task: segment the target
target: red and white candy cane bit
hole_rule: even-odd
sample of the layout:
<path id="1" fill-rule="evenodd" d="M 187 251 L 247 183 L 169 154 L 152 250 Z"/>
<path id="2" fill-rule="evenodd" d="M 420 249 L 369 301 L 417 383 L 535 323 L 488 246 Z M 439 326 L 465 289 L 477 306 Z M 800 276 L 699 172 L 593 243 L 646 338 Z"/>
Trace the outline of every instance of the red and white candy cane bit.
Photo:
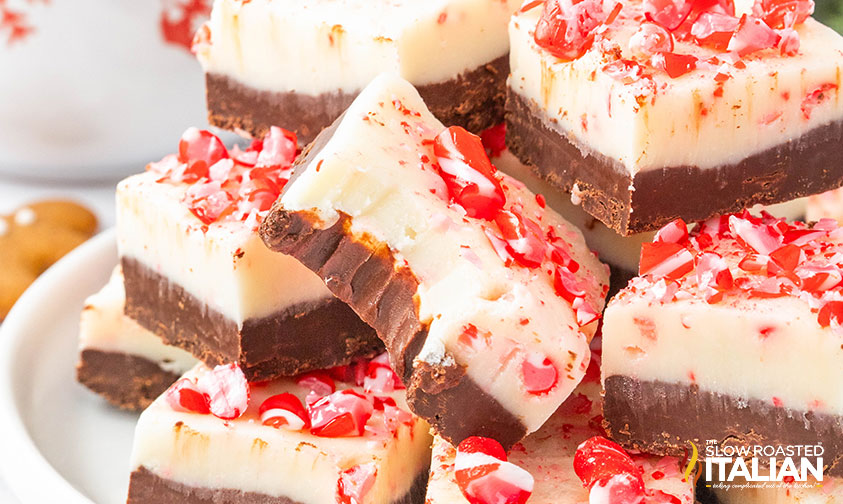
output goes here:
<path id="1" fill-rule="evenodd" d="M 746 247 L 750 248 L 759 254 L 768 255 L 775 251 L 782 245 L 784 238 L 782 234 L 774 226 L 763 223 L 756 223 L 748 219 L 743 218 L 737 215 L 731 215 L 728 220 L 731 232 L 739 242 Z"/>
<path id="2" fill-rule="evenodd" d="M 186 378 L 182 378 L 169 387 L 164 395 L 165 401 L 174 411 L 210 414 L 209 403 L 209 397 L 203 392 L 202 392 L 194 381 Z"/>
<path id="3" fill-rule="evenodd" d="M 259 411 L 262 424 L 268 426 L 294 431 L 301 431 L 309 426 L 309 417 L 305 408 L 300 399 L 294 395 L 289 393 L 282 393 L 267 398 L 261 405 Z"/>
<path id="4" fill-rule="evenodd" d="M 644 499 L 644 485 L 640 470 L 626 451 L 617 444 L 601 436 L 595 436 L 585 441 L 578 447 L 573 463 L 575 472 L 585 486 L 590 492 L 590 502 L 605 504 L 640 504 Z"/>
<path id="5" fill-rule="evenodd" d="M 742 57 L 757 51 L 776 47 L 780 43 L 781 37 L 778 33 L 766 24 L 764 20 L 745 14 L 743 14 L 735 31 L 727 47 L 728 51 L 733 51 L 738 53 Z"/>
<path id="6" fill-rule="evenodd" d="M 295 158 L 297 150 L 297 138 L 295 133 L 283 129 L 273 125 L 264 137 L 262 141 L 262 147 L 256 161 L 256 168 L 283 168 L 291 166 Z"/>
<path id="7" fill-rule="evenodd" d="M 371 490 L 374 486 L 377 476 L 377 468 L 374 463 L 368 463 L 354 466 L 343 471 L 340 475 L 337 485 L 337 504 L 358 504 L 362 503 L 365 497 Z"/>
<path id="8" fill-rule="evenodd" d="M 497 225 L 506 244 L 506 248 L 510 255 L 521 265 L 528 268 L 535 268 L 540 267 L 547 253 L 547 244 L 544 238 L 544 233 L 538 223 L 524 216 L 517 209 L 513 208 L 508 210 L 502 210 L 495 215 L 494 220 Z"/>
<path id="9" fill-rule="evenodd" d="M 384 352 L 368 362 L 366 374 L 363 383 L 365 393 L 387 393 L 396 390 L 401 390 L 405 388 L 401 380 L 391 367 L 389 360 L 388 353 Z"/>
<path id="10" fill-rule="evenodd" d="M 666 278 L 672 280 L 677 280 L 693 270 L 694 264 L 694 256 L 684 245 L 674 243 L 657 241 L 652 243 L 642 243 L 639 268 L 639 274 L 643 276 L 650 274 L 657 278 Z"/>
<path id="11" fill-rule="evenodd" d="M 217 366 L 200 377 L 197 382 L 198 388 L 209 396 L 209 408 L 211 413 L 221 419 L 230 420 L 237 418 L 244 414 L 249 404 L 250 392 L 249 385 L 242 371 L 236 363 Z"/>
<path id="12" fill-rule="evenodd" d="M 472 504 L 524 504 L 532 494 L 534 483 L 532 475 L 520 467 L 507 461 L 506 453 L 500 443 L 490 438 L 470 437 L 459 443 L 454 465 L 456 481 L 465 498 Z"/>
<path id="13" fill-rule="evenodd" d="M 178 158 L 180 162 L 195 165 L 199 163 L 204 163 L 205 170 L 220 160 L 229 157 L 228 151 L 222 141 L 215 135 L 209 131 L 191 127 L 185 131 L 179 142 L 179 153 Z"/>
<path id="14" fill-rule="evenodd" d="M 452 126 L 440 133 L 434 140 L 434 153 L 437 157 L 440 174 L 446 185 L 453 201 L 464 207 L 469 217 L 491 220 L 504 207 L 505 195 L 496 175 L 496 170 L 490 161 L 480 138 L 457 126 Z"/>
<path id="15" fill-rule="evenodd" d="M 536 352 L 530 352 L 523 360 L 521 366 L 521 377 L 527 392 L 534 395 L 541 395 L 546 394 L 552 390 L 558 382 L 558 371 L 552 360 L 542 353 Z"/>
<path id="16" fill-rule="evenodd" d="M 312 434 L 322 437 L 350 437 L 363 435 L 365 426 L 372 414 L 374 409 L 373 403 L 366 397 L 350 389 L 346 389 L 321 398 L 308 407 Z"/>
<path id="17" fill-rule="evenodd" d="M 332 394 L 336 389 L 335 383 L 331 376 L 326 371 L 314 371 L 300 375 L 296 380 L 297 385 L 320 396 L 324 396 Z"/>
<path id="18" fill-rule="evenodd" d="M 686 223 L 681 219 L 676 219 L 663 227 L 656 233 L 654 241 L 673 243 L 682 244 L 688 241 L 689 234 Z"/>

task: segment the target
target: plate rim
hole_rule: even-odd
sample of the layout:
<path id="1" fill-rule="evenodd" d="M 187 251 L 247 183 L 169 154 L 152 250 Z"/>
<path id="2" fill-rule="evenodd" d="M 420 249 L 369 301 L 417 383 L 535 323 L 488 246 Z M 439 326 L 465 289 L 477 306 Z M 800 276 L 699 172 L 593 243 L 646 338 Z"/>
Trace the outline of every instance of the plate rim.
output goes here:
<path id="1" fill-rule="evenodd" d="M 72 251 L 53 265 L 32 284 L 18 300 L 0 327 L 0 431 L 7 433 L 6 448 L 0 456 L 0 475 L 13 494 L 23 503 L 57 501 L 76 504 L 93 504 L 92 500 L 85 496 L 68 481 L 50 464 L 37 447 L 22 417 L 16 392 L 16 358 L 25 344 L 27 322 L 33 318 L 44 314 L 38 312 L 38 301 L 55 292 L 55 286 L 65 284 L 68 277 L 77 274 L 81 266 L 93 256 L 116 244 L 116 233 L 113 227 L 101 232 Z"/>

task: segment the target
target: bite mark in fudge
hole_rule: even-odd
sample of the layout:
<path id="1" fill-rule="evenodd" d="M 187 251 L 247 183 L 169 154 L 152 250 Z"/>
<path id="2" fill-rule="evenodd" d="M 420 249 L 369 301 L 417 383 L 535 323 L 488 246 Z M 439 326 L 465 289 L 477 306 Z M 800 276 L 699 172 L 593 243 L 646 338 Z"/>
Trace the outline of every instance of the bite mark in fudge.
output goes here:
<path id="1" fill-rule="evenodd" d="M 580 445 L 596 436 L 603 436 L 599 375 L 599 354 L 592 359 L 587 377 L 545 425 L 514 446 L 508 455 L 507 460 L 531 474 L 534 480 L 532 492 L 527 502 L 531 504 L 587 504 L 596 502 L 626 504 L 635 500 L 619 501 L 590 499 L 590 492 L 575 471 L 575 459 Z M 695 502 L 693 483 L 685 481 L 680 458 L 622 453 L 632 464 L 636 475 L 640 476 L 645 504 L 670 503 L 691 504 Z M 428 504 L 458 504 L 470 502 L 464 494 L 455 470 L 455 459 L 459 450 L 440 437 L 435 437 L 427 499 Z M 609 479 L 619 473 L 617 464 L 611 465 L 597 455 L 595 459 L 606 471 L 601 475 Z"/>
<path id="2" fill-rule="evenodd" d="M 735 13 L 731 2 L 688 14 L 678 28 L 661 18 L 646 22 L 651 2 L 622 2 L 619 13 L 595 1 L 564 8 L 555 0 L 514 16 L 510 24 L 512 76 L 509 80 L 507 105 L 508 145 L 514 154 L 557 188 L 571 193 L 585 210 L 622 235 L 653 230 L 676 218 L 695 220 L 760 204 L 780 203 L 843 185 L 843 170 L 836 169 L 843 132 L 843 103 L 839 98 L 840 70 L 843 65 L 843 38 L 812 19 L 794 16 L 783 22 L 767 7 L 758 6 L 755 13 Z M 571 22 L 571 30 L 559 32 L 579 35 L 559 41 L 549 36 L 557 22 Z M 580 9 L 586 14 L 574 20 Z"/>
<path id="3" fill-rule="evenodd" d="M 354 364 L 362 373 L 341 369 L 318 371 L 294 379 L 286 378 L 260 384 L 246 384 L 244 376 L 234 364 L 210 369 L 201 364 L 186 374 L 141 415 L 136 429 L 128 503 L 133 504 L 160 502 L 245 502 L 281 504 L 386 503 L 421 503 L 427 478 L 430 438 L 428 424 L 408 412 L 401 384 L 383 358 Z"/>
<path id="4" fill-rule="evenodd" d="M 125 298 L 122 274 L 118 266 L 113 273 L 108 283 L 97 293 L 87 298 L 80 318 L 79 359 L 77 366 L 77 381 L 119 408 L 135 411 L 144 409 L 182 374 L 196 364 L 196 359 L 185 351 L 165 344 L 159 337 L 143 328 L 123 313 Z"/>
<path id="5" fill-rule="evenodd" d="M 441 435 L 456 442 L 473 435 L 494 438 L 507 447 L 541 426 L 582 377 L 588 363 L 587 347 L 607 289 L 607 270 L 586 247 L 581 234 L 517 181 L 494 171 L 478 138 L 459 128 L 446 128 L 432 116 L 411 84 L 389 73 L 375 79 L 331 128 L 324 131 L 297 163 L 296 173 L 262 226 L 262 237 L 272 249 L 293 255 L 321 276 L 334 293 L 376 329 L 389 350 L 393 365 L 408 387 L 408 400 L 415 413 L 430 421 Z"/>
<path id="6" fill-rule="evenodd" d="M 747 212 L 709 219 L 688 229 L 682 221 L 673 222 L 658 232 L 654 241 L 643 245 L 640 276 L 611 301 L 604 315 L 603 366 L 606 423 L 612 438 L 628 447 L 654 453 L 682 454 L 690 441 L 701 443 L 710 440 L 738 446 L 824 444 L 825 475 L 836 476 L 843 470 L 843 400 L 836 385 L 843 379 L 843 265 L 841 247 L 843 231 L 830 219 L 811 226 Z"/>
<path id="7" fill-rule="evenodd" d="M 308 143 L 325 127 L 330 125 L 374 77 L 383 72 L 396 72 L 417 86 L 434 114 L 445 123 L 460 125 L 476 133 L 503 120 L 505 81 L 509 73 L 506 25 L 511 15 L 521 4 L 516 0 L 436 0 L 424 2 L 362 2 L 358 0 L 322 0 L 309 3 L 225 0 L 215 3 L 210 22 L 198 34 L 194 49 L 206 72 L 208 110 L 211 123 L 222 128 L 245 131 L 259 138 L 274 124 L 284 124 L 296 131 L 303 143 Z M 379 16 L 371 17 L 371 9 L 377 9 Z"/>
<path id="8" fill-rule="evenodd" d="M 121 181 L 117 193 L 118 247 L 125 277 L 126 314 L 169 344 L 188 350 L 209 365 L 238 362 L 250 380 L 263 380 L 346 363 L 358 356 L 372 356 L 383 348 L 374 331 L 348 307 L 334 297 L 317 276 L 291 257 L 269 251 L 262 243 L 256 229 L 285 184 L 296 152 L 296 136 L 274 127 L 264 139 L 254 141 L 246 151 L 236 147 L 230 151 L 212 133 L 190 129 L 181 140 L 178 153 L 148 166 L 147 172 Z"/>

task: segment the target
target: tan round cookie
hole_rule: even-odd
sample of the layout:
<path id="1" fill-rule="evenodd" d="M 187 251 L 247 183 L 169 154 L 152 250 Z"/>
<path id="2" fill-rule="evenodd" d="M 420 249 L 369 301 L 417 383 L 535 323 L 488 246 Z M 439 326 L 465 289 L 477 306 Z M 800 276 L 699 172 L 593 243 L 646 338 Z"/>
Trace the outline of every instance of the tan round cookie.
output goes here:
<path id="1" fill-rule="evenodd" d="M 97 219 L 87 208 L 73 202 L 57 200 L 37 202 L 27 205 L 6 216 L 0 216 L 0 262 L 3 272 L 0 276 L 0 321 L 4 318 L 14 303 L 27 287 L 47 268 L 68 252 L 91 237 L 97 229 Z"/>

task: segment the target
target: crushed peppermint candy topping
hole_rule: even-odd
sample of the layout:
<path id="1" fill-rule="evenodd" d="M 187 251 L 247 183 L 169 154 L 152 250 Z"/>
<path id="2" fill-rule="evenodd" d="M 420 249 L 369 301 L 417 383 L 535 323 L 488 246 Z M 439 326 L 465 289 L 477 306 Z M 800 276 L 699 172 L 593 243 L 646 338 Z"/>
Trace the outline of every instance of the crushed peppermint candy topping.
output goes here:
<path id="1" fill-rule="evenodd" d="M 681 219 L 670 223 L 657 233 L 653 242 L 642 245 L 639 275 L 621 296 L 631 292 L 653 297 L 655 301 L 665 303 L 678 299 L 702 299 L 711 305 L 739 297 L 754 299 L 790 297 L 806 302 L 822 327 L 839 326 L 843 320 L 843 240 L 843 230 L 832 220 L 824 219 L 812 225 L 799 222 L 788 222 L 764 212 L 759 216 L 745 212 L 717 217 L 696 224 L 689 229 Z"/>
<path id="2" fill-rule="evenodd" d="M 576 274 L 581 265 L 570 256 L 570 245 L 560 237 L 556 228 L 542 221 L 547 209 L 545 199 L 540 195 L 534 197 L 538 212 L 528 211 L 521 201 L 508 201 L 509 185 L 518 183 L 502 176 L 489 159 L 487 151 L 495 151 L 495 146 L 485 148 L 481 138 L 455 126 L 447 128 L 437 135 L 433 144 L 439 174 L 445 182 L 450 202 L 463 208 L 467 216 L 481 221 L 485 233 L 494 249 L 507 266 L 517 266 L 545 273 L 552 282 L 556 293 L 572 305 L 579 327 L 588 325 L 599 319 L 599 301 L 589 294 L 588 282 L 593 280 Z M 502 128 L 486 136 L 496 143 L 505 130 Z"/>
<path id="3" fill-rule="evenodd" d="M 606 438 L 599 436 L 595 436 L 580 444 L 576 452 L 573 463 L 575 472 L 585 487 L 589 489 L 590 494 L 605 496 L 607 504 L 638 504 L 644 502 L 645 490 L 642 474 L 632 457 L 618 444 Z"/>
<path id="4" fill-rule="evenodd" d="M 178 153 L 165 156 L 161 161 L 149 164 L 146 170 L 160 175 L 159 183 L 188 184 L 182 201 L 194 216 L 205 226 L 225 220 L 249 222 L 256 228 L 280 194 L 291 174 L 291 167 L 297 153 L 297 139 L 294 133 L 273 126 L 263 139 L 253 141 L 245 151 L 236 146 L 230 152 L 218 137 L 209 131 L 190 128 L 183 135 L 179 143 Z"/>
<path id="5" fill-rule="evenodd" d="M 405 387 L 389 365 L 387 353 L 371 359 L 361 359 L 347 366 L 325 370 L 312 371 L 291 379 L 284 379 L 290 384 L 274 395 L 261 395 L 262 402 L 249 406 L 253 388 L 260 391 L 270 383 L 248 383 L 243 373 L 236 364 L 220 365 L 193 378 L 182 378 L 171 386 L 163 395 L 164 402 L 175 411 L 215 416 L 226 421 L 243 417 L 271 428 L 308 433 L 321 437 L 351 437 L 372 436 L 397 437 L 402 428 L 414 429 L 417 419 L 391 394 Z"/>
<path id="6" fill-rule="evenodd" d="M 751 13 L 737 17 L 734 0 L 644 0 L 640 2 L 605 2 L 597 0 L 545 0 L 534 33 L 535 43 L 562 62 L 579 59 L 591 51 L 600 51 L 606 64 L 604 68 L 620 76 L 627 84 L 644 83 L 642 90 L 650 89 L 653 75 L 662 71 L 674 80 L 699 68 L 717 68 L 724 63 L 739 69 L 743 58 L 769 49 L 785 57 L 798 55 L 800 43 L 796 27 L 810 17 L 814 10 L 814 0 L 756 0 Z M 638 27 L 629 39 L 626 52 L 611 41 L 615 32 L 629 30 L 632 25 Z M 706 48 L 701 52 L 696 46 Z"/>
<path id="7" fill-rule="evenodd" d="M 471 504 L 524 504 L 529 498 L 534 488 L 534 478 L 529 472 L 508 461 L 506 453 L 501 445 L 493 439 L 473 436 L 462 441 L 457 448 L 454 463 L 454 473 L 456 481 L 462 493 Z"/>

